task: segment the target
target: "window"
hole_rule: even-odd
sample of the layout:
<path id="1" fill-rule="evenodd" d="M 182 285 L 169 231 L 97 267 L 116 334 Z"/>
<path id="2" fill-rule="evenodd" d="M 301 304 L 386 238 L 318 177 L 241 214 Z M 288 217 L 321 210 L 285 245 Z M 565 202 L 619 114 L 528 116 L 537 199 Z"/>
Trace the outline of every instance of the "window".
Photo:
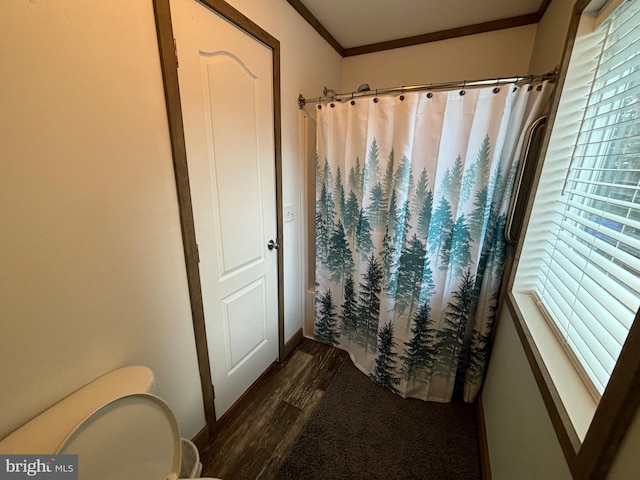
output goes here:
<path id="1" fill-rule="evenodd" d="M 583 35 L 576 41 L 547 154 L 513 290 L 530 294 L 557 336 L 597 402 L 605 389 L 640 304 L 640 51 L 637 46 L 640 39 L 640 1 L 626 1 L 598 27 L 593 28 L 594 19 L 588 20 L 580 28 L 592 31 Z"/>
<path id="2" fill-rule="evenodd" d="M 571 355 L 598 395 L 603 393 L 640 303 L 640 52 L 637 47 L 640 36 L 640 4 L 628 1 L 595 31 L 597 57 L 585 108 L 580 113 L 581 121 L 564 182 L 552 213 L 554 217 L 541 259 L 534 291 L 538 301 L 569 349 Z M 558 161 L 566 163 L 566 158 Z"/>

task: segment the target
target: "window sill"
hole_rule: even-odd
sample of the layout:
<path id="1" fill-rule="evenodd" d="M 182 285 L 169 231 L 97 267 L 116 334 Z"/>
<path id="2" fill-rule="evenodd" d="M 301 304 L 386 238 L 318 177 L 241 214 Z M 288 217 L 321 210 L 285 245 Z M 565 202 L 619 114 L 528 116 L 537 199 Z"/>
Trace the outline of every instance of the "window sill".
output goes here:
<path id="1" fill-rule="evenodd" d="M 555 427 L 563 429 L 567 434 L 562 436 L 569 441 L 574 453 L 578 452 L 586 435 L 597 408 L 597 404 L 575 367 L 537 305 L 532 295 L 513 291 L 509 293 L 507 302 L 522 341 L 527 343 L 525 350 L 533 368 L 535 376 Z"/>

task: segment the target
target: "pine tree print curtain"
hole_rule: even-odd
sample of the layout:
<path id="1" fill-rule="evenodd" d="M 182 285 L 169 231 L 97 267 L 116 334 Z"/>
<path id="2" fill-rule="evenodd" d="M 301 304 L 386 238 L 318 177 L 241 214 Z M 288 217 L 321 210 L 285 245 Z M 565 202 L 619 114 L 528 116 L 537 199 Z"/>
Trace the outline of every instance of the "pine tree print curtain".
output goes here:
<path id="1" fill-rule="evenodd" d="M 316 141 L 316 246 L 315 339 L 347 350 L 356 366 L 376 382 L 402 396 L 449 403 L 456 388 L 467 402 L 473 401 L 482 382 L 492 336 L 505 257 L 504 226 L 513 187 L 524 128 L 538 116 L 551 91 L 546 82 L 539 85 L 506 85 L 462 91 L 418 92 L 318 105 Z"/>

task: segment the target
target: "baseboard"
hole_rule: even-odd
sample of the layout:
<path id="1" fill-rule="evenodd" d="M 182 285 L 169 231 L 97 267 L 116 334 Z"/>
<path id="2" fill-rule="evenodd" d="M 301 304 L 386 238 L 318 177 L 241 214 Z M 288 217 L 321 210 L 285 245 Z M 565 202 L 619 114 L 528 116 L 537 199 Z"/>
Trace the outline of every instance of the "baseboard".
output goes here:
<path id="1" fill-rule="evenodd" d="M 479 450 L 481 467 L 482 479 L 485 480 L 492 480 L 490 458 L 486 427 L 483 404 L 482 395 L 480 392 L 476 400 L 476 415 L 478 427 Z"/>
<path id="2" fill-rule="evenodd" d="M 283 360 L 288 357 L 303 338 L 303 329 L 301 328 L 285 343 L 283 355 Z"/>
<path id="3" fill-rule="evenodd" d="M 195 444 L 199 451 L 203 450 L 209 442 L 210 439 L 209 434 L 209 430 L 207 425 L 206 425 L 190 440 Z"/>

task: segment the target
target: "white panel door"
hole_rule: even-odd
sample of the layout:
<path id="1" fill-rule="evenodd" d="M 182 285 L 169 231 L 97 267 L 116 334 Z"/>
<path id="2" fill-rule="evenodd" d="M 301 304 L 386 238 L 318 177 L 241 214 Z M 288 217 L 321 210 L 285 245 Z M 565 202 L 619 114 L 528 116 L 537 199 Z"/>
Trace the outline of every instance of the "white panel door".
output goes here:
<path id="1" fill-rule="evenodd" d="M 277 250 L 268 250 L 268 242 L 277 236 L 276 213 L 274 134 L 271 49 L 194 0 L 171 0 L 171 12 L 179 62 L 178 72 L 195 227 L 200 257 L 200 270 L 206 329 L 213 382 L 215 390 L 215 409 L 218 419 L 278 357 Z"/>

